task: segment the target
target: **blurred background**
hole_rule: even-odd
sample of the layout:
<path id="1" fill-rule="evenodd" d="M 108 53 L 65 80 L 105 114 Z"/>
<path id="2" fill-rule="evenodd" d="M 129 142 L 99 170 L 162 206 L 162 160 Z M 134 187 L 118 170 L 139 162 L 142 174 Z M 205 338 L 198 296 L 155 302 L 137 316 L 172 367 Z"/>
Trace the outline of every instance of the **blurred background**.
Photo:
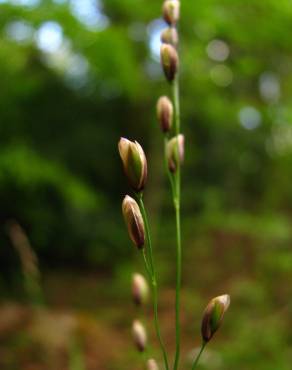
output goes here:
<path id="1" fill-rule="evenodd" d="M 130 330 L 132 319 L 145 317 L 152 346 L 150 354 L 161 360 L 151 322 L 151 306 L 143 312 L 136 310 L 131 301 L 130 284 L 132 272 L 144 272 L 140 257 L 129 241 L 121 214 L 121 200 L 130 190 L 122 172 L 117 146 L 120 135 L 139 140 L 147 154 L 150 172 L 145 195 L 155 244 L 155 257 L 159 272 L 161 321 L 166 344 L 172 354 L 174 349 L 174 319 L 175 231 L 171 199 L 163 164 L 163 139 L 156 121 L 155 105 L 159 95 L 171 93 L 159 66 L 160 31 L 166 26 L 160 17 L 162 0 L 0 0 L 0 207 L 1 227 L 0 242 L 0 367 L 4 370 L 142 370 L 144 361 L 133 349 Z M 223 327 L 209 347 L 199 369 L 220 370 L 290 370 L 292 361 L 292 253 L 291 249 L 292 193 L 292 0 L 222 0 L 182 1 L 181 38 L 181 96 L 183 131 L 186 136 L 186 159 L 183 172 L 183 231 L 184 253 L 182 319 L 183 346 L 182 369 L 190 369 L 190 361 L 200 343 L 199 331 L 202 312 L 211 297 L 225 293 L 231 294 L 232 303 Z"/>

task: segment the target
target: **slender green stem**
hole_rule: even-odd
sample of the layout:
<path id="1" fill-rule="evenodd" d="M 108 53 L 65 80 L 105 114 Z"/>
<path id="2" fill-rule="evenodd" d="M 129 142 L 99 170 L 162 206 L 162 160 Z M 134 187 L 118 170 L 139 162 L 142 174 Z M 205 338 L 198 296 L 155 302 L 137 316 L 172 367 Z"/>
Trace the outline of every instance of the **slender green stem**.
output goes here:
<path id="1" fill-rule="evenodd" d="M 175 133 L 177 136 L 180 132 L 180 106 L 179 87 L 179 81 L 178 74 L 175 78 L 175 79 L 172 84 L 172 89 L 173 99 L 175 114 L 175 123 L 174 121 L 175 127 Z"/>
<path id="2" fill-rule="evenodd" d="M 165 164 L 165 169 L 168 175 L 171 186 L 172 194 L 175 194 L 175 187 L 174 180 L 173 176 L 169 170 L 168 166 L 167 155 L 167 148 L 168 138 L 166 134 L 164 137 L 164 146 Z"/>
<path id="3" fill-rule="evenodd" d="M 153 256 L 152 242 L 151 239 L 150 228 L 146 211 L 144 204 L 143 197 L 143 193 L 139 193 L 138 196 L 138 201 L 141 212 L 145 226 L 145 230 L 148 248 L 149 264 L 151 270 L 152 278 L 153 279 L 154 277 L 156 281 L 156 276 L 154 267 Z"/>
<path id="4" fill-rule="evenodd" d="M 180 296 L 181 286 L 182 264 L 182 257 L 181 234 L 181 219 L 180 214 L 181 192 L 181 176 L 179 154 L 179 142 L 177 139 L 177 168 L 174 174 L 174 187 L 172 186 L 173 199 L 175 211 L 176 225 L 177 244 L 176 269 L 176 292 L 175 315 L 176 339 L 176 349 L 174 365 L 173 369 L 176 370 L 178 369 L 180 356 L 180 343 L 181 339 L 180 326 Z M 172 85 L 173 99 L 175 115 L 175 133 L 177 137 L 180 133 L 180 112 L 179 89 L 179 81 L 177 76 Z"/>
<path id="5" fill-rule="evenodd" d="M 177 260 L 176 275 L 176 293 L 175 312 L 176 324 L 175 322 L 176 332 L 176 350 L 174 366 L 174 370 L 178 369 L 180 353 L 180 339 L 181 335 L 180 330 L 180 302 L 181 280 L 181 274 L 182 266 L 181 268 L 182 263 L 181 262 L 182 258 L 181 241 L 181 233 L 180 210 L 180 203 L 178 198 L 174 199 L 175 207 L 176 220 L 177 248 L 177 257 L 176 262 Z"/>
<path id="6" fill-rule="evenodd" d="M 143 194 L 141 193 L 137 195 L 138 197 L 138 201 L 141 212 L 145 226 L 146 237 L 149 250 L 149 265 L 148 265 L 146 255 L 145 253 L 143 254 L 146 267 L 150 266 L 148 275 L 150 271 L 151 282 L 153 297 L 154 319 L 155 327 L 158 340 L 160 345 L 164 360 L 166 370 L 169 370 L 168 358 L 166 349 L 161 334 L 159 321 L 158 314 L 158 290 L 156 273 L 153 260 L 153 255 L 152 244 L 148 219 L 143 200 Z"/>
<path id="7" fill-rule="evenodd" d="M 205 348 L 207 343 L 205 342 L 203 342 L 200 350 L 192 366 L 192 370 L 194 370 L 198 364 L 202 354 Z"/>
<path id="8" fill-rule="evenodd" d="M 152 274 L 147 258 L 145 250 L 145 248 L 143 248 L 142 251 L 145 268 L 148 276 L 149 281 L 152 281 Z"/>

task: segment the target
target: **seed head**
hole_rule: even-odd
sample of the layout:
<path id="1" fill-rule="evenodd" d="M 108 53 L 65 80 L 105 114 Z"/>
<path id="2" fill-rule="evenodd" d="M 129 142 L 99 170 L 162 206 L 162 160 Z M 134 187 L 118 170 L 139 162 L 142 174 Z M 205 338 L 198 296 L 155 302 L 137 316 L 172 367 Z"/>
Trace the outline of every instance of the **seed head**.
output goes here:
<path id="1" fill-rule="evenodd" d="M 173 81 L 175 77 L 178 70 L 179 60 L 178 54 L 176 50 L 172 45 L 166 44 L 162 44 L 161 47 L 160 51 L 161 57 L 161 64 L 165 75 L 168 81 L 171 82 Z"/>
<path id="2" fill-rule="evenodd" d="M 144 352 L 145 349 L 147 344 L 147 334 L 145 329 L 143 325 L 139 320 L 135 320 L 133 323 L 132 328 L 132 332 L 134 343 L 136 346 L 139 352 Z"/>
<path id="3" fill-rule="evenodd" d="M 142 249 L 144 245 L 145 241 L 145 231 L 143 218 L 141 214 L 140 209 L 137 203 L 134 199 L 127 195 L 124 199 L 122 205 L 122 211 L 124 218 L 128 231 L 130 238 L 138 249 Z"/>
<path id="4" fill-rule="evenodd" d="M 149 359 L 147 362 L 147 370 L 159 370 L 159 367 L 157 363 L 154 359 Z"/>
<path id="5" fill-rule="evenodd" d="M 180 4 L 178 0 L 166 0 L 163 5 L 163 10 L 162 8 L 163 16 L 164 20 L 170 25 L 176 25 L 177 21 L 179 20 L 180 14 Z"/>
<path id="6" fill-rule="evenodd" d="M 174 173 L 177 170 L 178 164 L 182 164 L 184 160 L 184 135 L 180 134 L 177 136 L 172 138 L 167 144 L 166 152 L 169 170 Z"/>
<path id="7" fill-rule="evenodd" d="M 157 114 L 158 120 L 160 124 L 161 130 L 165 133 L 170 131 L 172 126 L 173 116 L 173 107 L 172 103 L 168 97 L 164 96 L 160 97 L 157 103 Z"/>
<path id="8" fill-rule="evenodd" d="M 137 141 L 133 142 L 125 138 L 121 138 L 118 145 L 120 156 L 122 160 L 124 171 L 127 177 L 130 184 L 134 190 L 138 192 L 142 191 L 145 185 L 147 178 L 147 162 L 145 154 L 141 146 Z"/>
<path id="9" fill-rule="evenodd" d="M 167 44 L 169 44 L 175 47 L 177 47 L 179 40 L 178 32 L 177 32 L 176 28 L 172 27 L 167 27 L 161 34 L 161 42 Z"/>
<path id="10" fill-rule="evenodd" d="M 147 282 L 143 275 L 142 275 L 138 273 L 134 273 L 132 277 L 132 294 L 134 303 L 139 306 L 143 305 L 147 300 L 148 299 L 149 289 Z"/>
<path id="11" fill-rule="evenodd" d="M 224 315 L 228 308 L 230 304 L 230 296 L 226 294 L 212 299 L 206 308 L 203 317 L 201 329 L 202 338 L 205 343 L 209 342 L 215 333 L 221 325 L 224 317 Z"/>

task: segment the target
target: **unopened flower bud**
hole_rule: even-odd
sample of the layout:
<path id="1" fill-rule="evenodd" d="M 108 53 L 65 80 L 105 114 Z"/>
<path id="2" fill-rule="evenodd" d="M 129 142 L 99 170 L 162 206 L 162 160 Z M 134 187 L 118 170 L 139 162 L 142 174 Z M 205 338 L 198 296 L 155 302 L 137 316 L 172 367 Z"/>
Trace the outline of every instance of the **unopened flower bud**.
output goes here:
<path id="1" fill-rule="evenodd" d="M 166 28 L 161 34 L 161 42 L 167 44 L 174 45 L 172 46 L 177 47 L 179 40 L 178 32 L 177 32 L 176 28 L 172 27 L 168 27 L 170 28 Z"/>
<path id="2" fill-rule="evenodd" d="M 171 139 L 167 144 L 166 152 L 169 170 L 172 172 L 176 172 L 178 165 L 182 164 L 184 160 L 184 135 L 180 134 L 179 135 Z"/>
<path id="3" fill-rule="evenodd" d="M 157 363 L 154 359 L 149 359 L 147 362 L 147 370 L 159 370 L 159 367 Z"/>
<path id="4" fill-rule="evenodd" d="M 145 154 L 141 146 L 137 141 L 133 142 L 127 139 L 121 138 L 118 145 L 119 152 L 121 157 L 125 173 L 128 179 L 130 184 L 134 190 L 138 192 L 142 191 L 145 185 L 147 178 L 147 162 Z"/>
<path id="5" fill-rule="evenodd" d="M 168 81 L 171 82 L 173 81 L 176 75 L 178 68 L 179 63 L 179 59 L 178 54 L 176 50 L 172 45 L 167 44 L 163 44 L 162 43 L 160 52 L 161 54 L 161 64 L 163 68 L 164 73 Z"/>
<path id="6" fill-rule="evenodd" d="M 172 126 L 173 116 L 173 107 L 172 103 L 168 97 L 164 96 L 160 97 L 157 103 L 157 114 L 158 120 L 160 124 L 161 130 L 165 133 L 170 131 Z"/>
<path id="7" fill-rule="evenodd" d="M 224 317 L 224 315 L 228 308 L 230 304 L 230 295 L 222 295 L 211 300 L 205 310 L 203 317 L 201 329 L 202 338 L 205 343 L 209 342 L 215 333 L 220 327 Z"/>
<path id="8" fill-rule="evenodd" d="M 163 5 L 163 17 L 166 22 L 170 25 L 175 25 L 179 19 L 180 15 L 180 4 L 178 0 L 166 0 Z"/>
<path id="9" fill-rule="evenodd" d="M 132 329 L 132 333 L 134 342 L 139 352 L 144 352 L 145 349 L 147 344 L 147 334 L 145 329 L 143 325 L 140 321 L 136 320 L 133 322 Z"/>
<path id="10" fill-rule="evenodd" d="M 143 304 L 147 301 L 149 292 L 148 284 L 143 275 L 136 273 L 132 275 L 132 292 L 134 303 L 139 306 Z"/>
<path id="11" fill-rule="evenodd" d="M 127 225 L 128 232 L 131 239 L 138 249 L 142 249 L 144 245 L 145 239 L 145 231 L 143 218 L 139 207 L 137 203 L 134 199 L 127 195 L 124 199 L 122 205 L 122 210 L 126 225 Z"/>

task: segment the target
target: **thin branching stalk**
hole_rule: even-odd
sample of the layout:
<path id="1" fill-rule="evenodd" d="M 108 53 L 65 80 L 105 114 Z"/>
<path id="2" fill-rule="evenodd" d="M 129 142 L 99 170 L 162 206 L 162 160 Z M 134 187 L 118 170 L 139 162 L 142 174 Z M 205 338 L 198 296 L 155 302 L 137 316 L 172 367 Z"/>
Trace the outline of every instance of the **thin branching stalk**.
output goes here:
<path id="1" fill-rule="evenodd" d="M 197 356 L 192 366 L 192 370 L 196 370 L 195 369 L 197 366 L 201 357 L 201 355 L 202 355 L 207 343 L 205 342 L 204 341 Z"/>
<path id="2" fill-rule="evenodd" d="M 148 279 L 151 283 L 152 279 L 152 273 L 147 257 L 145 250 L 145 248 L 142 249 L 143 259 L 144 263 L 146 272 L 148 277 Z"/>
<path id="3" fill-rule="evenodd" d="M 143 198 L 143 194 L 139 193 L 137 196 L 138 202 L 144 222 L 145 226 L 145 230 L 148 248 L 148 252 L 149 262 L 148 261 L 145 253 L 143 254 L 145 265 L 147 271 L 150 276 L 150 280 L 152 288 L 153 299 L 154 319 L 155 328 L 157 336 L 161 349 L 163 356 L 165 367 L 166 370 L 169 370 L 168 358 L 166 349 L 162 338 L 159 321 L 158 314 L 158 289 L 156 273 L 153 260 L 153 253 L 152 244 L 148 219 L 146 210 L 144 204 Z"/>
<path id="4" fill-rule="evenodd" d="M 172 84 L 172 90 L 174 107 L 175 119 L 174 123 L 175 127 L 175 133 L 177 136 L 180 132 L 180 102 L 179 83 L 179 79 L 178 74 L 177 74 Z"/>
<path id="5" fill-rule="evenodd" d="M 181 180 L 180 159 L 177 162 L 177 168 L 174 174 L 174 186 L 172 186 L 172 193 L 174 206 L 175 210 L 177 247 L 176 252 L 176 297 L 175 310 L 176 344 L 176 349 L 174 365 L 174 370 L 178 369 L 180 354 L 180 343 L 181 339 L 180 326 L 180 297 L 181 285 L 182 257 L 181 234 L 181 217 L 180 213 L 181 195 Z M 176 137 L 180 134 L 180 110 L 179 87 L 179 81 L 178 74 L 172 84 L 173 98 L 175 117 L 174 123 Z M 179 142 L 177 139 L 177 156 L 179 159 Z"/>
<path id="6" fill-rule="evenodd" d="M 171 185 L 172 194 L 175 194 L 175 187 L 173 174 L 169 171 L 167 157 L 167 148 L 168 140 L 169 140 L 167 135 L 165 135 L 164 138 L 164 146 L 165 164 L 165 169 L 168 175 L 169 180 Z"/>
<path id="7" fill-rule="evenodd" d="M 184 137 L 181 133 L 179 78 L 178 68 L 179 64 L 179 57 L 177 49 L 178 37 L 176 26 L 179 19 L 179 1 L 166 0 L 163 5 L 163 17 L 169 27 L 163 31 L 161 38 L 162 42 L 160 51 L 161 57 L 161 63 L 166 79 L 170 83 L 172 91 L 172 101 L 166 96 L 161 96 L 157 102 L 157 115 L 161 130 L 164 135 L 164 146 L 166 171 L 170 181 L 173 205 L 175 210 L 176 238 L 176 272 L 175 305 L 175 355 L 172 370 L 179 370 L 181 346 L 181 296 L 182 274 L 182 249 L 181 226 L 181 165 L 184 159 Z M 143 191 L 147 178 L 147 161 L 143 150 L 139 143 L 123 138 L 119 141 L 119 150 L 125 172 L 131 185 L 135 192 L 137 202 L 129 196 L 125 197 L 122 208 L 127 225 L 130 238 L 142 252 L 146 270 L 153 294 L 154 322 L 156 332 L 163 356 L 164 362 L 164 370 L 169 370 L 168 354 L 161 335 L 158 313 L 158 294 L 157 279 L 155 267 L 148 219 L 143 200 Z M 201 332 L 203 342 L 199 352 L 191 367 L 195 369 L 206 346 L 220 326 L 226 311 L 231 303 L 228 293 L 214 298 L 210 301 L 204 312 L 202 323 Z M 146 239 L 147 248 L 143 248 Z"/>

